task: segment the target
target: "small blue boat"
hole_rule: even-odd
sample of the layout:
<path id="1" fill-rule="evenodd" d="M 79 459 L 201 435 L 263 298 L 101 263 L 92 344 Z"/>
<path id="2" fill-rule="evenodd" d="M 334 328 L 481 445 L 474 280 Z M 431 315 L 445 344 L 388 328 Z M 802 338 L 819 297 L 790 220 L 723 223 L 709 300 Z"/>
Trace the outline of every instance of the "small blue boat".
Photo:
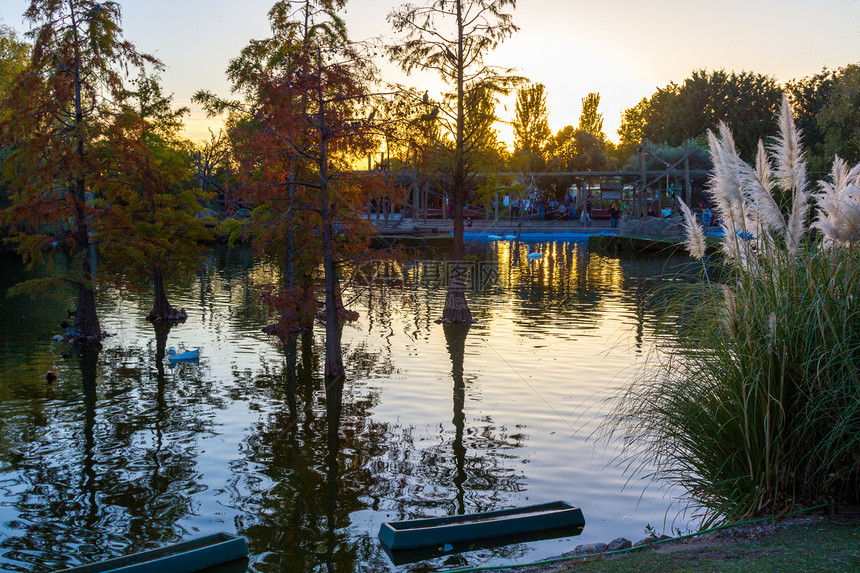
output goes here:
<path id="1" fill-rule="evenodd" d="M 144 552 L 63 570 L 57 573 L 191 573 L 239 560 L 248 556 L 249 551 L 244 538 L 225 533 L 215 534 Z"/>
<path id="2" fill-rule="evenodd" d="M 193 350 L 181 353 L 178 353 L 172 348 L 167 351 L 168 357 L 169 362 L 190 361 L 194 361 L 199 360 L 200 347 Z"/>
<path id="3" fill-rule="evenodd" d="M 564 501 L 557 501 L 548 503 L 503 510 L 446 517 L 382 523 L 379 533 L 379 539 L 391 550 L 413 549 L 447 544 L 452 545 L 475 540 L 524 535 L 545 530 L 561 528 L 581 527 L 585 525 L 584 517 L 580 508 L 571 505 Z"/>

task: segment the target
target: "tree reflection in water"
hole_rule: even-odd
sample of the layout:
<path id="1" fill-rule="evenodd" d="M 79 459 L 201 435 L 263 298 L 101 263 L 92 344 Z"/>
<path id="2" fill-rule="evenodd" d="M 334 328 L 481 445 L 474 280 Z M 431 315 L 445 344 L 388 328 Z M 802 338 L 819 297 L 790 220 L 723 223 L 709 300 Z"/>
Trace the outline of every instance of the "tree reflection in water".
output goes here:
<path id="1" fill-rule="evenodd" d="M 644 295 L 657 281 L 665 262 L 591 255 L 580 243 L 541 243 L 546 261 L 528 261 L 526 244 L 489 245 L 489 259 L 498 266 L 501 285 L 481 287 L 469 301 L 479 323 L 470 328 L 435 326 L 444 297 L 421 285 L 402 287 L 383 282 L 361 296 L 362 321 L 344 328 L 346 380 L 328 388 L 321 382 L 321 333 L 309 333 L 285 344 L 280 355 L 258 330 L 269 321 L 266 307 L 254 298 L 250 275 L 272 278 L 275 271 L 244 253 L 215 250 L 200 275 L 168 295 L 196 312 L 184 326 L 150 325 L 142 320 L 152 301 L 140 301 L 141 313 L 113 301 L 103 314 L 132 333 L 108 340 L 98 356 L 60 361 L 61 379 L 51 388 L 40 378 L 56 357 L 45 326 L 25 350 L 0 355 L 5 376 L 0 385 L 0 570 L 49 570 L 134 552 L 198 535 L 198 526 L 237 531 L 248 538 L 256 571 L 386 571 L 392 569 L 376 538 L 379 521 L 460 514 L 524 504 L 536 475 L 531 457 L 544 455 L 548 432 L 499 402 L 497 385 L 516 388 L 517 379 L 497 380 L 502 369 L 487 364 L 487 343 L 509 344 L 511 365 L 527 363 L 535 341 L 543 336 L 560 348 L 620 313 L 637 344 L 649 345 L 659 311 Z M 213 348 L 200 364 L 166 369 L 164 359 L 168 336 L 189 340 L 197 333 Z M 429 569 L 515 558 L 529 551 L 523 544 L 432 560 Z M 413 406 L 417 420 L 397 410 Z M 0 332 L 5 349 L 10 346 L 8 333 Z M 34 304 L 19 313 L 31 315 Z"/>
<path id="2" fill-rule="evenodd" d="M 456 490 L 456 512 L 459 516 L 466 512 L 464 485 L 467 481 L 466 470 L 466 448 L 464 444 L 465 414 L 465 383 L 463 375 L 466 338 L 471 324 L 447 324 L 443 325 L 448 351 L 450 355 L 452 364 L 453 392 L 453 422 L 455 429 L 455 435 L 452 448 L 455 459 L 456 473 L 453 480 Z"/>
<path id="3" fill-rule="evenodd" d="M 44 431 L 21 440 L 29 432 L 27 420 L 5 419 L 2 429 L 5 439 L 18 445 L 4 459 L 3 504 L 14 507 L 19 519 L 6 525 L 7 536 L 2 540 L 3 559 L 29 563 L 37 570 L 52 570 L 83 563 L 89 563 L 178 541 L 186 534 L 175 524 L 193 511 L 192 497 L 204 486 L 196 483 L 195 460 L 198 454 L 195 440 L 210 431 L 211 422 L 184 399 L 175 401 L 176 389 L 169 385 L 159 358 L 153 363 L 135 351 L 117 347 L 104 351 L 92 347 L 77 353 L 78 378 L 62 380 Z M 167 329 L 156 330 L 158 354 L 163 358 Z M 153 385 L 143 373 L 157 371 Z M 4 569 L 21 570 L 20 566 L 4 562 Z"/>

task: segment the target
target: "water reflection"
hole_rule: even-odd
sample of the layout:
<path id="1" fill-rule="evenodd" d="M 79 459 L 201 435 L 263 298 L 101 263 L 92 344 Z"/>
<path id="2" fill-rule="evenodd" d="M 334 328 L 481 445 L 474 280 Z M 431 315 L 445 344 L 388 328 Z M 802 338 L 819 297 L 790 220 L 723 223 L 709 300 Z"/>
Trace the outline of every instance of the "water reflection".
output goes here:
<path id="1" fill-rule="evenodd" d="M 465 383 L 463 374 L 464 370 L 465 342 L 471 324 L 466 324 L 447 324 L 443 326 L 446 341 L 452 364 L 453 390 L 453 423 L 455 430 L 455 434 L 452 448 L 456 466 L 456 474 L 453 480 L 456 491 L 456 514 L 461 515 L 466 513 L 464 484 L 467 480 L 466 473 L 466 448 L 464 444 L 465 414 Z"/>
<path id="2" fill-rule="evenodd" d="M 247 537 L 254 571 L 355 571 L 432 570 L 543 557 L 570 549 L 551 540 L 500 547 L 477 547 L 463 555 L 436 555 L 421 565 L 393 565 L 375 538 L 382 521 L 467 513 L 566 498 L 585 507 L 588 524 L 579 543 L 634 536 L 647 523 L 658 524 L 669 502 L 621 490 L 625 478 L 607 467 L 585 440 L 601 412 L 599 395 L 654 342 L 658 308 L 645 296 L 667 271 L 665 260 L 606 257 L 588 252 L 585 243 L 541 242 L 530 245 L 545 255 L 538 261 L 526 259 L 529 244 L 500 241 L 477 253 L 493 281 L 477 281 L 469 297 L 477 325 L 438 327 L 444 295 L 413 268 L 410 281 L 381 282 L 350 294 L 362 318 L 342 332 L 348 378 L 328 387 L 322 380 L 323 333 L 310 332 L 281 346 L 258 331 L 271 320 L 252 285 L 277 280 L 275 267 L 254 260 L 247 251 L 215 249 L 200 272 L 168 285 L 168 297 L 190 312 L 186 324 L 152 326 L 143 319 L 151 304 L 146 295 L 102 296 L 98 305 L 106 329 L 115 334 L 97 354 L 71 355 L 67 346 L 48 343 L 67 306 L 65 293 L 47 300 L 13 299 L 14 307 L 0 304 L 0 437 L 0 569 L 14 571 L 49 570 L 133 552 L 220 530 L 235 531 Z M 166 347 L 203 348 L 200 363 L 165 368 Z M 2 289 L 25 274 L 18 262 L 3 260 Z M 53 387 L 44 381 L 44 372 L 56 363 L 61 375 Z M 31 317 L 22 328 L 12 329 L 18 315 Z M 624 523 L 635 512 L 644 512 L 635 525 Z"/>

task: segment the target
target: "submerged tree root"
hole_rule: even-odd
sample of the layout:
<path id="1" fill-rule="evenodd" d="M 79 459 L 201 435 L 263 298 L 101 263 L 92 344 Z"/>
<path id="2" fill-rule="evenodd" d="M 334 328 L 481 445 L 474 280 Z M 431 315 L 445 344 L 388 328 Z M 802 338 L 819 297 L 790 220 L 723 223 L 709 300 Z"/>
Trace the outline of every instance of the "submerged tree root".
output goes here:
<path id="1" fill-rule="evenodd" d="M 276 336 L 283 340 L 294 339 L 309 329 L 306 327 L 297 325 L 291 326 L 285 326 L 279 323 L 275 323 L 261 328 L 261 331 L 266 334 L 272 336 Z"/>
<path id="2" fill-rule="evenodd" d="M 171 307 L 167 312 L 159 313 L 154 309 L 147 315 L 146 319 L 151 322 L 184 322 L 187 318 L 187 313 L 184 308 L 178 309 L 178 310 Z"/>

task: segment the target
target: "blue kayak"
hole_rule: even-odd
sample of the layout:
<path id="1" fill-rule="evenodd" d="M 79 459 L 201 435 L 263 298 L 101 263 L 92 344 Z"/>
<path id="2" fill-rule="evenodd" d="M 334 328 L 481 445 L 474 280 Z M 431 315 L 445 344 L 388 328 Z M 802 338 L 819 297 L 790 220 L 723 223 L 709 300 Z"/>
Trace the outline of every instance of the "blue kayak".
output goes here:
<path id="1" fill-rule="evenodd" d="M 195 350 L 179 353 L 178 353 L 172 348 L 167 351 L 168 357 L 169 362 L 188 361 L 195 361 L 199 359 L 200 348 L 193 349 Z"/>

